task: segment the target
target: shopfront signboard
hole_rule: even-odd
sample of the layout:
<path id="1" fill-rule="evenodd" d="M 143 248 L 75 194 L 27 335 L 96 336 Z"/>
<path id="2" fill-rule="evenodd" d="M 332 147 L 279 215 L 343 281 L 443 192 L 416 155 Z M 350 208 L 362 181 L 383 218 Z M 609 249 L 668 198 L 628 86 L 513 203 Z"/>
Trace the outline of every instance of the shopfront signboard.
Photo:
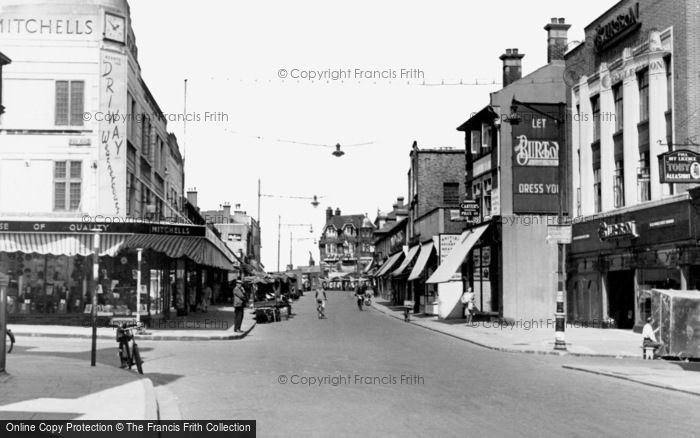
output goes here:
<path id="1" fill-rule="evenodd" d="M 48 222 L 38 221 L 0 221 L 0 232 L 45 233 L 94 233 L 96 229 L 103 233 L 136 234 L 176 235 L 201 237 L 206 236 L 206 226 L 160 223 L 150 223 L 142 222 L 128 218 L 106 218 L 113 220 L 103 221 L 53 221 Z"/>
<path id="2" fill-rule="evenodd" d="M 598 230 L 598 234 L 601 241 L 617 239 L 632 239 L 638 237 L 635 221 L 628 221 L 624 222 L 609 224 L 605 222 L 601 222 Z"/>
<path id="3" fill-rule="evenodd" d="M 689 150 L 675 150 L 659 155 L 659 161 L 660 183 L 696 183 L 700 182 L 700 154 Z"/>

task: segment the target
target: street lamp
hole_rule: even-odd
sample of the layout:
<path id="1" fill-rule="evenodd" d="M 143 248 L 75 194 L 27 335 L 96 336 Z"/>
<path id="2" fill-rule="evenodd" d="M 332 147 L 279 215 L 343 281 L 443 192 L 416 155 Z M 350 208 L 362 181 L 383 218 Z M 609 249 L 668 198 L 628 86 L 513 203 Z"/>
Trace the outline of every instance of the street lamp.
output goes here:
<path id="1" fill-rule="evenodd" d="M 566 155 L 562 153 L 565 142 L 565 119 L 564 112 L 566 104 L 561 102 L 557 104 L 559 109 L 557 117 L 540 110 L 526 103 L 517 100 L 513 94 L 510 109 L 509 123 L 513 126 L 518 125 L 521 120 L 518 110 L 520 105 L 536 113 L 552 120 L 556 123 L 558 130 L 559 149 L 558 176 L 559 183 L 558 198 L 558 221 L 557 226 L 561 226 L 564 222 L 564 205 L 562 185 L 566 186 Z M 565 339 L 565 319 L 566 315 L 564 311 L 565 273 L 565 260 L 566 254 L 564 244 L 561 239 L 557 239 L 557 286 L 555 320 L 555 338 L 554 349 L 564 351 L 567 349 Z"/>

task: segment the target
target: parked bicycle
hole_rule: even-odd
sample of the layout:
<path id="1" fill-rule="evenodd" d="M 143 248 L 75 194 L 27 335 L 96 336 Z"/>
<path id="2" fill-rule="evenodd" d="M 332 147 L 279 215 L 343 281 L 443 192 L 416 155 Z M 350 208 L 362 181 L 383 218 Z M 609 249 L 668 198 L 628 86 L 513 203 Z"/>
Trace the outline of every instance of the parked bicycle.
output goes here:
<path id="1" fill-rule="evenodd" d="M 135 364 L 139 374 L 143 374 L 142 360 L 139 349 L 134 337 L 134 331 L 139 330 L 143 328 L 143 323 L 132 321 L 120 321 L 117 328 L 116 340 L 119 345 L 119 356 L 121 363 L 121 368 L 127 368 L 131 369 Z"/>
<path id="2" fill-rule="evenodd" d="M 15 343 L 15 337 L 11 330 L 9 329 L 6 330 L 6 335 L 9 339 L 10 340 L 10 344 L 9 348 L 7 352 L 8 354 L 12 352 L 13 347 Z"/>

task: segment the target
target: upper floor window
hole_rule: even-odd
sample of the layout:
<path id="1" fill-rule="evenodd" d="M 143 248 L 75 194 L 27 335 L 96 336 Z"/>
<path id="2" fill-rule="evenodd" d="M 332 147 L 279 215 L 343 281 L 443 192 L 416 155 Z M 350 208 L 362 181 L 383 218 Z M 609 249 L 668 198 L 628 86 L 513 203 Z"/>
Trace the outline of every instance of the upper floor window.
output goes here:
<path id="1" fill-rule="evenodd" d="M 480 155 L 482 135 L 480 131 L 476 130 L 472 130 L 471 132 L 470 130 L 470 140 L 471 154 L 474 155 Z"/>
<path id="2" fill-rule="evenodd" d="M 334 227 L 330 226 L 326 228 L 325 232 L 325 236 L 328 237 L 336 237 L 336 231 Z"/>
<path id="3" fill-rule="evenodd" d="M 673 107 L 673 66 L 671 60 L 672 60 L 671 56 L 664 57 L 664 62 L 666 69 L 666 80 L 667 102 L 667 111 L 671 111 Z"/>
<path id="4" fill-rule="evenodd" d="M 639 121 L 642 122 L 649 120 L 649 69 L 645 69 L 637 74 L 637 78 L 639 91 Z"/>
<path id="5" fill-rule="evenodd" d="M 55 124 L 58 126 L 83 126 L 84 108 L 84 81 L 56 81 L 55 86 Z"/>
<path id="6" fill-rule="evenodd" d="M 481 128 L 481 139 L 482 153 L 486 153 L 490 152 L 492 145 L 492 126 L 486 123 L 482 123 Z"/>
<path id="7" fill-rule="evenodd" d="M 615 131 L 617 132 L 623 130 L 623 113 L 624 109 L 623 102 L 623 93 L 622 84 L 618 83 L 612 88 L 614 101 L 615 111 Z"/>
<path id="8" fill-rule="evenodd" d="M 455 205 L 460 203 L 459 195 L 459 183 L 447 182 L 443 184 L 443 203 L 446 205 Z"/>
<path id="9" fill-rule="evenodd" d="M 54 164 L 54 210 L 59 211 L 76 211 L 80 209 L 81 201 L 82 175 L 82 161 L 56 161 Z"/>
<path id="10" fill-rule="evenodd" d="M 593 123 L 593 142 L 600 141 L 601 130 L 600 107 L 600 96 L 596 95 L 591 98 L 591 107 Z"/>

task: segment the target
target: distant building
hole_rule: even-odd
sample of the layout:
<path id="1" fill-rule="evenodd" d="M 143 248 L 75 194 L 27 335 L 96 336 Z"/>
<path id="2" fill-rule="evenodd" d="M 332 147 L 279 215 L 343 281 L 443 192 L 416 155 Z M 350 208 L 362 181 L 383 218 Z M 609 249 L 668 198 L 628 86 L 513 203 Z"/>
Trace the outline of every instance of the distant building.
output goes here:
<path id="1" fill-rule="evenodd" d="M 208 224 L 213 224 L 221 234 L 221 238 L 232 251 L 244 261 L 253 265 L 257 268 L 261 270 L 260 259 L 260 249 L 261 245 L 260 236 L 260 229 L 257 221 L 240 208 L 240 204 L 235 204 L 235 208 L 232 212 L 230 203 L 224 203 L 219 210 L 209 210 L 201 212 L 204 219 Z"/>
<path id="2" fill-rule="evenodd" d="M 373 237 L 375 228 L 371 221 L 364 214 L 341 215 L 341 211 L 338 207 L 335 211 L 329 206 L 326 212 L 326 220 L 319 243 L 320 255 L 321 262 L 325 264 L 329 270 L 339 272 L 363 272 L 368 265 L 372 262 L 374 254 Z"/>

